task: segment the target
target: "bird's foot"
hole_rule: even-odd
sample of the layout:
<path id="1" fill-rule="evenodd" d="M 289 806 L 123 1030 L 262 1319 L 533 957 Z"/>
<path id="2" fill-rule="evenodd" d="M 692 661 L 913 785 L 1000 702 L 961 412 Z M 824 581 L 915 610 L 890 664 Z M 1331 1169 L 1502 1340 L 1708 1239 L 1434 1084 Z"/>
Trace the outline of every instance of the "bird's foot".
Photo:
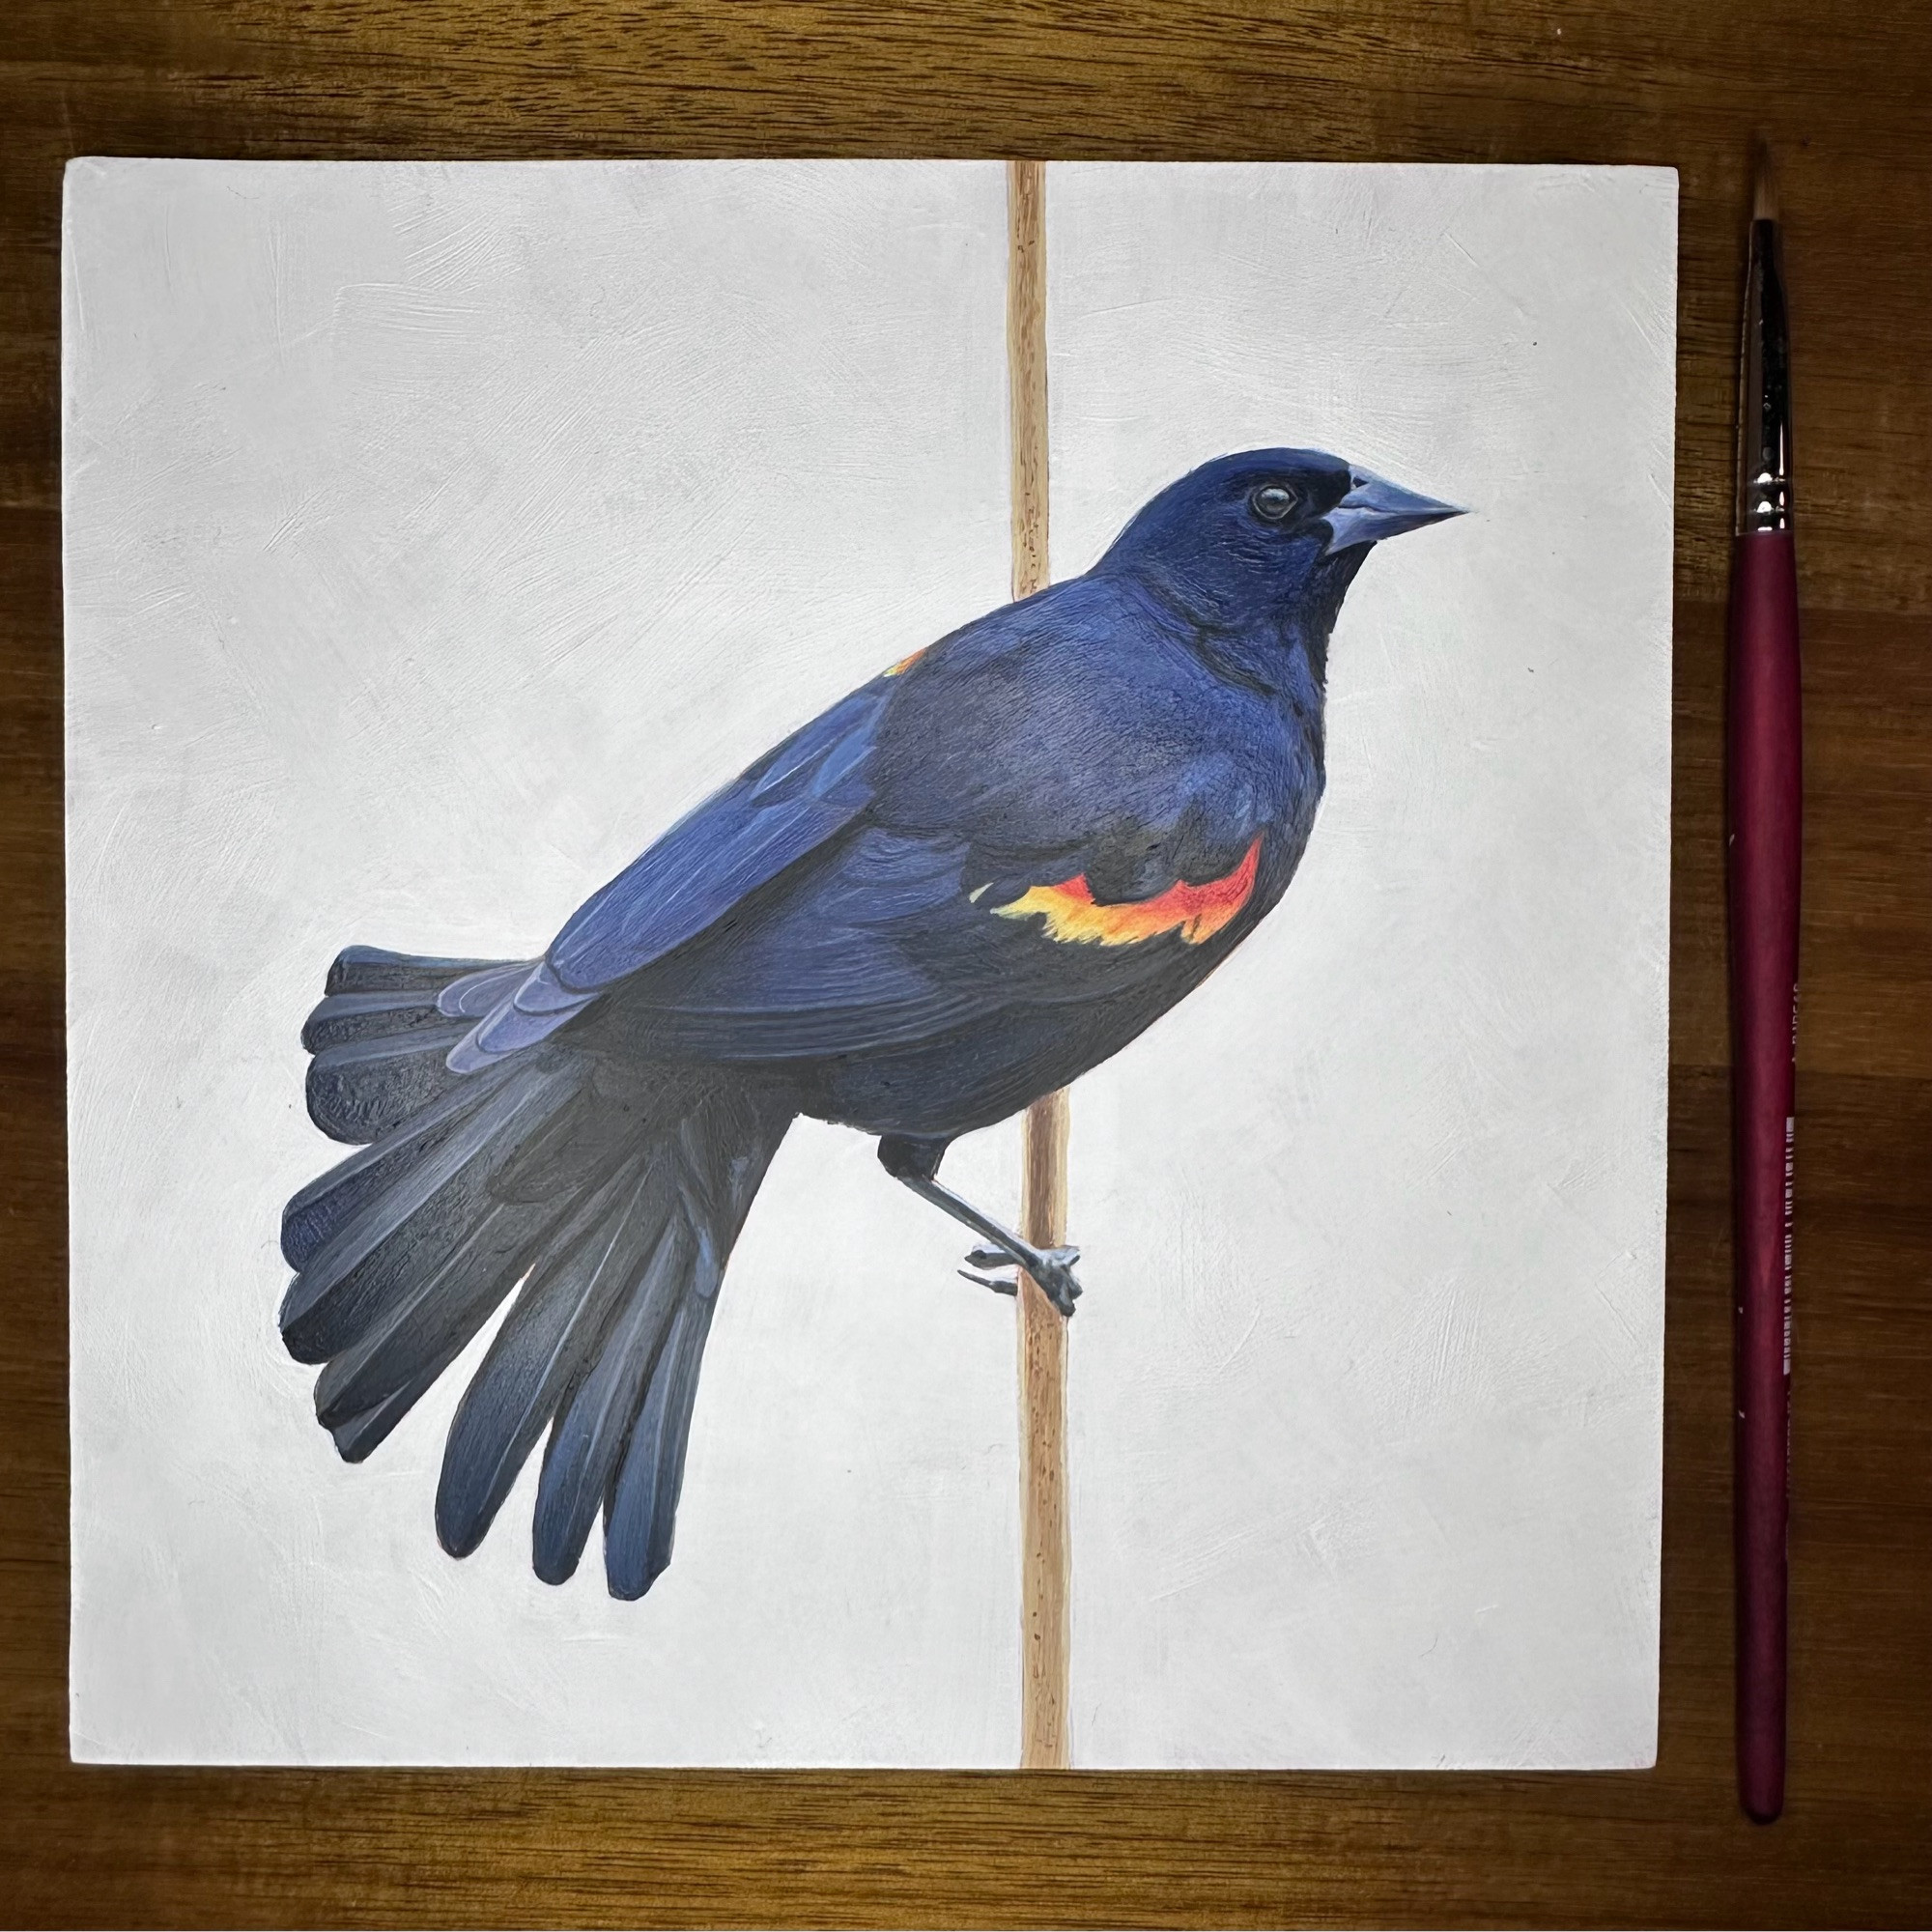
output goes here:
<path id="1" fill-rule="evenodd" d="M 965 1279 L 1003 1294 L 1017 1295 L 1017 1276 L 1006 1271 L 1024 1269 L 1063 1317 L 1071 1317 L 1082 1289 L 1072 1271 L 1081 1255 L 1077 1247 L 1064 1246 L 1041 1250 L 1016 1243 L 1012 1250 L 992 1243 L 977 1247 L 966 1257 L 967 1266 L 959 1271 Z"/>

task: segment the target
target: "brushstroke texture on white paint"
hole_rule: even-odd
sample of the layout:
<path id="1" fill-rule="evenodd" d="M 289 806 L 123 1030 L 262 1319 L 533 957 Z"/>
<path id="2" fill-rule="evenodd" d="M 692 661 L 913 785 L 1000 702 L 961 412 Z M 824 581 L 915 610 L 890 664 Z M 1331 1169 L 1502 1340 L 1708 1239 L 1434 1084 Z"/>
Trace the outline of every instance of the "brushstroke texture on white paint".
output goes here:
<path id="1" fill-rule="evenodd" d="M 1281 442 L 1327 448 L 1474 513 L 1379 550 L 1351 588 L 1330 650 L 1328 791 L 1301 869 L 1283 905 L 1211 982 L 1075 1092 L 1070 1194 L 1089 1289 L 1071 1365 L 1074 1749 L 1086 1765 L 1533 1766 L 1646 1765 L 1655 1754 L 1666 1083 L 1675 175 L 1662 170 L 1076 165 L 1048 173 L 1054 571 L 1080 571 L 1158 483 L 1221 450 Z"/>
<path id="2" fill-rule="evenodd" d="M 707 1350 L 673 1564 L 643 1605 L 611 1601 L 595 1548 L 571 1585 L 550 1589 L 528 1568 L 534 1458 L 480 1551 L 459 1565 L 437 1547 L 431 1514 L 444 1431 L 481 1339 L 366 1465 L 341 1464 L 275 1332 L 282 1200 L 341 1152 L 306 1122 L 298 1027 L 341 944 L 502 956 L 538 952 L 571 909 L 692 803 L 824 703 L 1006 594 L 1003 172 L 909 166 L 239 166 L 91 162 L 69 175 L 66 443 L 71 909 L 75 1755 L 146 1759 L 1008 1763 L 1018 1698 L 1011 1308 L 955 1280 L 962 1236 L 887 1179 L 859 1136 L 801 1122 L 752 1213 Z M 960 1173 L 1009 1209 L 1016 1193 L 1016 1134 L 960 1151 Z"/>

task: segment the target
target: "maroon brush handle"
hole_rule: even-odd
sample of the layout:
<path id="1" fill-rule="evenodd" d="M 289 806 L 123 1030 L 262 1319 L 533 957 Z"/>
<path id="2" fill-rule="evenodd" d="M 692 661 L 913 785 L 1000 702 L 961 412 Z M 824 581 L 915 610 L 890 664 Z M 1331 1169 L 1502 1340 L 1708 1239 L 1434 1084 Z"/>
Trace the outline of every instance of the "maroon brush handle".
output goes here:
<path id="1" fill-rule="evenodd" d="M 1801 708 L 1797 588 L 1793 538 L 1788 532 L 1742 534 L 1736 541 L 1731 612 L 1728 732 L 1729 870 L 1734 1070 L 1737 1284 L 1736 1345 L 1736 1548 L 1738 1608 L 1737 1728 L 1741 1798 L 1748 1814 L 1767 1823 L 1781 1810 L 1784 1782 L 1792 1174 L 1802 792 Z"/>

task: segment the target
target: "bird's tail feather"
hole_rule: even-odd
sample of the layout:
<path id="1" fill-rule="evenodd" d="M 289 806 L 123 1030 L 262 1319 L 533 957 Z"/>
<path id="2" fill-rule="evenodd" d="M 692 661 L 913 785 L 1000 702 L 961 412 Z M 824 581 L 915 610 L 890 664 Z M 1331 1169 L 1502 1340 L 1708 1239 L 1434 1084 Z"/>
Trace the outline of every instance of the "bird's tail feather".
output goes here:
<path id="1" fill-rule="evenodd" d="M 546 1581 L 573 1574 L 600 1507 L 605 1512 L 607 1575 L 614 1595 L 639 1597 L 668 1563 L 696 1378 L 724 1264 L 793 1111 L 788 1099 L 742 1073 L 708 1067 L 620 1067 L 604 1056 L 554 1037 L 473 1075 L 448 1073 L 436 999 L 454 980 L 493 970 L 490 962 L 412 959 L 360 950 L 339 960 L 307 1032 L 319 1063 L 335 1054 L 319 1107 L 313 1070 L 310 1108 L 327 1131 L 349 1124 L 371 1143 L 292 1199 L 283 1217 L 283 1251 L 297 1272 L 282 1305 L 283 1337 L 298 1359 L 323 1363 L 316 1411 L 346 1459 L 358 1462 L 381 1442 L 514 1290 L 517 1295 L 462 1401 L 450 1432 L 437 1502 L 438 1536 L 454 1555 L 479 1545 L 540 1434 L 551 1428 L 537 1497 L 533 1562 Z"/>
<path id="2" fill-rule="evenodd" d="M 333 1139 L 357 1144 L 374 1142 L 431 1106 L 463 1091 L 463 1077 L 448 1071 L 445 1056 L 473 1027 L 473 1018 L 441 1009 L 438 997 L 447 987 L 484 973 L 526 971 L 528 963 L 411 956 L 355 946 L 338 954 L 327 979 L 324 998 L 307 1018 L 301 1040 L 312 1057 L 307 1078 L 307 1106 L 314 1123 Z"/>

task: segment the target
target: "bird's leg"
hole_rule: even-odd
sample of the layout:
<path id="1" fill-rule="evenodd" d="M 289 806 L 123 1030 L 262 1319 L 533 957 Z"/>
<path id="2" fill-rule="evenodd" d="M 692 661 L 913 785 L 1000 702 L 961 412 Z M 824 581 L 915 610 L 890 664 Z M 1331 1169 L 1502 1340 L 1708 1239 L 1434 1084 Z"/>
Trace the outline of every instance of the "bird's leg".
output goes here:
<path id="1" fill-rule="evenodd" d="M 966 1257 L 972 1267 L 980 1269 L 1010 1266 L 1025 1270 L 1063 1316 L 1070 1317 L 1081 1289 L 1071 1270 L 1080 1253 L 1074 1246 L 1038 1249 L 938 1181 L 935 1176 L 949 1142 L 888 1134 L 879 1140 L 879 1157 L 887 1172 L 920 1196 L 979 1235 L 985 1244 Z M 1006 1294 L 1017 1293 L 1017 1284 L 962 1270 L 963 1277 Z"/>

